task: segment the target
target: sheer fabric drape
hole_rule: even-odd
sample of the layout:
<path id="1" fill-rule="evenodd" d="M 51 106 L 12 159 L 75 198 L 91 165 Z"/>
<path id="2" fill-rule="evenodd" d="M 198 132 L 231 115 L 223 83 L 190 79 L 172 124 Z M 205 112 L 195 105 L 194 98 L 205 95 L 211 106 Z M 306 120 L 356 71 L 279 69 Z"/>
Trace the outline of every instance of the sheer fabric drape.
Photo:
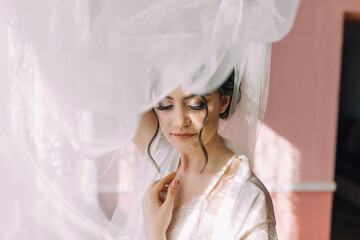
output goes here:
<path id="1" fill-rule="evenodd" d="M 284 37 L 290 30 L 294 20 L 299 0 L 198 0 L 194 1 L 184 0 L 77 0 L 71 1 L 49 0 L 0 0 L 0 104 L 1 108 L 0 163 L 0 192 L 2 213 L 0 228 L 1 239 L 110 239 L 115 238 L 108 232 L 109 222 L 100 211 L 97 199 L 97 179 L 103 172 L 98 173 L 98 164 L 108 165 L 131 140 L 136 131 L 140 115 L 181 84 L 189 91 L 196 94 L 203 94 L 219 87 L 236 63 L 242 70 L 242 100 L 235 115 L 228 121 L 223 123 L 220 130 L 223 135 L 236 141 L 245 153 L 250 156 L 257 137 L 258 124 L 266 107 L 271 43 Z M 143 187 L 134 182 L 127 185 L 124 191 L 136 191 Z M 128 237 L 126 228 L 118 230 L 118 239 Z M 127 157 L 121 160 L 126 171 Z M 135 177 L 135 171 L 131 170 L 126 173 Z"/>

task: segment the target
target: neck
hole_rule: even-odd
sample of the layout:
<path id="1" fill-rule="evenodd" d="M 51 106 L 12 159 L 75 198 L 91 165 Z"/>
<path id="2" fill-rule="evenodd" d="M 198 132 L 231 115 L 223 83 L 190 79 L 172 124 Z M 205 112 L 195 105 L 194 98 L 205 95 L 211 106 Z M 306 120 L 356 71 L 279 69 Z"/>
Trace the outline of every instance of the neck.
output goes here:
<path id="1" fill-rule="evenodd" d="M 219 172 L 233 154 L 233 151 L 226 147 L 224 143 L 218 134 L 215 134 L 213 138 L 205 145 L 204 145 L 206 150 L 208 154 L 208 161 L 204 169 L 205 161 L 205 157 L 204 153 L 200 147 L 199 151 L 188 153 L 181 153 L 181 158 L 179 167 L 178 172 L 184 174 L 189 174 L 194 175 L 200 174 L 201 170 L 204 168 L 201 174 L 215 174 Z"/>

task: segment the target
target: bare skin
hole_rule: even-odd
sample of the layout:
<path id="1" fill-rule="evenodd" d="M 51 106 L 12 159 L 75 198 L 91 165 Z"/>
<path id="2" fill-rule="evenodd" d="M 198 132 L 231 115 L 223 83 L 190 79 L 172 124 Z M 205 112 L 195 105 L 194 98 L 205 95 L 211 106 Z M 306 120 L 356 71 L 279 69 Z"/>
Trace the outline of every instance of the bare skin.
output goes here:
<path id="1" fill-rule="evenodd" d="M 200 172 L 204 165 L 204 156 L 202 150 L 199 155 L 197 159 L 193 154 L 181 154 L 181 160 L 176 176 L 180 183 L 178 187 L 177 194 L 174 205 L 174 211 L 176 211 L 183 205 L 187 203 L 192 199 L 204 193 L 218 172 L 220 172 L 222 168 L 231 157 L 234 153 L 229 149 L 222 143 L 220 138 L 216 139 L 212 139 L 214 142 L 209 143 L 205 146 L 207 150 L 209 158 L 208 163 L 202 173 Z"/>
<path id="2" fill-rule="evenodd" d="M 145 226 L 145 234 L 148 240 L 159 240 L 166 239 L 166 235 L 165 235 L 168 224 L 171 220 L 172 215 L 172 211 L 174 203 L 178 182 L 175 178 L 175 172 L 170 174 L 164 178 L 153 182 L 152 186 L 147 191 L 143 200 L 144 218 Z M 167 195 L 165 200 L 159 198 L 161 191 L 166 191 Z M 164 189 L 166 184 L 170 184 L 169 189 Z"/>
<path id="3" fill-rule="evenodd" d="M 204 154 L 199 143 L 198 136 L 206 111 L 201 104 L 202 101 L 200 96 L 192 96 L 185 92 L 182 87 L 178 87 L 165 99 L 160 102 L 155 108 L 156 113 L 159 119 L 160 126 L 163 133 L 166 138 L 179 152 L 181 157 L 179 166 L 175 175 L 170 175 L 155 183 L 153 185 L 146 194 L 143 202 L 144 220 L 146 239 L 164 239 L 165 234 L 171 220 L 172 212 L 175 211 L 195 197 L 203 194 L 217 174 L 231 157 L 234 153 L 224 145 L 217 131 L 219 120 L 219 114 L 225 111 L 228 105 L 230 100 L 229 96 L 220 97 L 218 93 L 214 92 L 205 96 L 208 104 L 208 117 L 202 135 L 202 141 L 208 153 L 208 162 L 205 168 Z M 142 116 L 138 132 L 133 141 L 139 150 L 144 153 L 156 129 L 156 120 L 153 113 L 149 111 Z M 176 190 L 170 187 L 167 189 L 165 185 L 174 178 L 178 181 Z M 160 198 L 160 191 L 171 191 L 171 195 L 164 200 Z M 190 133 L 192 137 L 182 138 L 176 134 Z M 154 225 L 154 222 L 159 223 Z"/>

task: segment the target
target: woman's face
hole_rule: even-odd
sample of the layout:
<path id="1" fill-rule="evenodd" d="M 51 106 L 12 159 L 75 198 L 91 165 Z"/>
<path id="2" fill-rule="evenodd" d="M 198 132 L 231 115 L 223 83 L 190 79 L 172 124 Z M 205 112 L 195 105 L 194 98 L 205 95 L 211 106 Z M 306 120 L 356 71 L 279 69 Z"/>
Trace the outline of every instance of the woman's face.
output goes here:
<path id="1" fill-rule="evenodd" d="M 192 95 L 183 91 L 182 85 L 180 86 L 164 99 L 155 106 L 155 110 L 158 117 L 161 129 L 167 140 L 181 153 L 188 153 L 201 150 L 201 147 L 199 141 L 199 133 L 206 114 L 206 109 L 205 104 L 200 96 Z M 218 134 L 219 114 L 225 111 L 229 103 L 229 96 L 225 96 L 220 101 L 219 93 L 216 91 L 204 96 L 206 98 L 208 107 L 208 115 L 206 123 L 202 133 L 202 142 L 205 145 Z"/>

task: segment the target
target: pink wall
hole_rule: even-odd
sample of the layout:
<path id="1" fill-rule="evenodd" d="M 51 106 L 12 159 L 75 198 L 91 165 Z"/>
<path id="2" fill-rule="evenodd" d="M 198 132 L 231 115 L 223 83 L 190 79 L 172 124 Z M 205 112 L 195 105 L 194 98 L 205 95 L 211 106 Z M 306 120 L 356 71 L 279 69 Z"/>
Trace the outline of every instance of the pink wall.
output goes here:
<path id="1" fill-rule="evenodd" d="M 302 0 L 294 27 L 288 36 L 283 40 L 273 45 L 270 91 L 267 110 L 262 131 L 259 139 L 254 166 L 259 177 L 271 186 L 275 186 L 273 194 L 275 209 L 277 217 L 279 239 L 330 239 L 332 202 L 332 191 L 326 188 L 334 181 L 334 173 L 336 146 L 338 104 L 340 80 L 344 16 L 345 11 L 360 14 L 360 0 Z"/>

